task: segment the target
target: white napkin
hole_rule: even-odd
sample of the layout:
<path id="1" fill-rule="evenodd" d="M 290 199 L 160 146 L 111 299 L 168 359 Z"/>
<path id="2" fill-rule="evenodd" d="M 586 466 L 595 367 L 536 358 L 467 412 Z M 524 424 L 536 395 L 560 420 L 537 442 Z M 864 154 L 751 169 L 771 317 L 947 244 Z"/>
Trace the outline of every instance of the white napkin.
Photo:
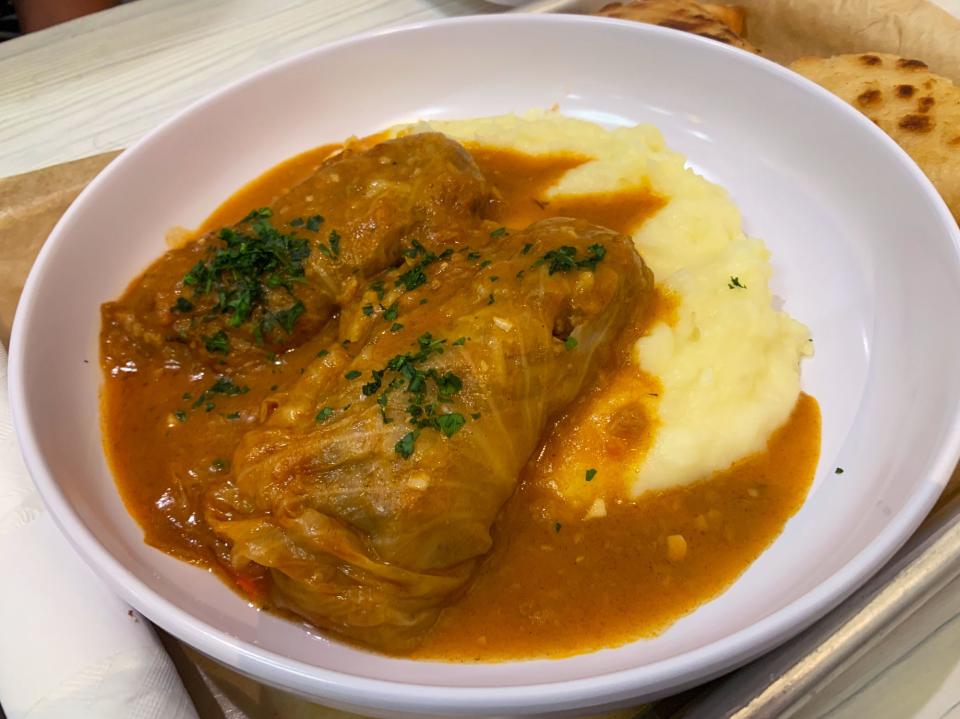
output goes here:
<path id="1" fill-rule="evenodd" d="M 197 719 L 197 714 L 170 659 L 147 621 L 110 593 L 65 540 L 47 512 L 23 464 L 12 426 L 7 389 L 7 352 L 0 345 L 0 704 L 9 719 Z"/>

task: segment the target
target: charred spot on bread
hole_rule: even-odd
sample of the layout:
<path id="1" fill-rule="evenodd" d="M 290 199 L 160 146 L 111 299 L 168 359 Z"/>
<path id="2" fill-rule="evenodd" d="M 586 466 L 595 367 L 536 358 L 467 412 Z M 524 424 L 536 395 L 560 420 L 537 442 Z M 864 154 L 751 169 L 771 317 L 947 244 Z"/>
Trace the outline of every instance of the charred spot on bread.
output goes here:
<path id="1" fill-rule="evenodd" d="M 914 93 L 916 88 L 912 85 L 906 84 L 901 84 L 896 86 L 896 94 L 901 98 L 910 98 Z"/>
<path id="2" fill-rule="evenodd" d="M 862 107 L 868 106 L 879 103 L 882 99 L 882 94 L 880 90 L 876 89 L 870 89 L 866 90 L 858 96 L 856 102 Z"/>
<path id="3" fill-rule="evenodd" d="M 905 69 L 927 69 L 927 64 L 919 60 L 913 59 L 899 58 L 896 64 L 898 68 Z"/>
<path id="4" fill-rule="evenodd" d="M 918 104 L 918 112 L 923 113 L 928 113 L 935 103 L 935 99 L 931 96 L 927 96 L 919 99 Z"/>
<path id="5" fill-rule="evenodd" d="M 948 145 L 955 146 L 960 146 L 960 135 L 958 135 L 947 142 Z"/>
<path id="6" fill-rule="evenodd" d="M 924 133 L 929 132 L 933 126 L 929 117 L 925 115 L 910 114 L 903 117 L 898 124 L 901 129 L 913 132 Z"/>
<path id="7" fill-rule="evenodd" d="M 863 64 L 870 66 L 875 66 L 881 64 L 881 58 L 876 55 L 868 54 L 860 55 L 860 59 Z"/>

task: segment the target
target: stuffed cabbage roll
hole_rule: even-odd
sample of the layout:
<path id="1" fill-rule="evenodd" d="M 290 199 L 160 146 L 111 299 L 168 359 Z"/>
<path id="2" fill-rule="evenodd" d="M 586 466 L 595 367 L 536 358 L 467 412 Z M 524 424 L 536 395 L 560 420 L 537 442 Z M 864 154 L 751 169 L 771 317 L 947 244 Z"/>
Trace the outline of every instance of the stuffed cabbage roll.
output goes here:
<path id="1" fill-rule="evenodd" d="M 491 190 L 464 147 L 438 133 L 425 133 L 385 142 L 363 152 L 346 150 L 325 162 L 313 176 L 276 200 L 272 206 L 253 211 L 237 225 L 207 234 L 184 247 L 171 251 L 138 280 L 143 290 L 132 295 L 133 304 L 116 302 L 103 305 L 106 360 L 114 365 L 158 353 L 181 365 L 196 360 L 209 366 L 238 365 L 295 346 L 316 333 L 367 278 L 401 262 L 401 238 L 414 234 L 425 247 L 454 242 L 463 226 L 476 222 L 490 202 Z"/>
<path id="2" fill-rule="evenodd" d="M 540 222 L 521 232 L 475 233 L 466 247 L 437 254 L 416 243 L 406 248 L 407 265 L 384 274 L 347 313 L 344 324 L 353 337 L 326 350 L 291 388 L 264 403 L 262 426 L 246 434 L 234 456 L 230 478 L 207 496 L 206 519 L 231 544 L 234 570 L 263 579 L 268 603 L 387 652 L 409 649 L 469 579 L 478 561 L 491 547 L 490 529 L 499 510 L 514 490 L 520 470 L 537 447 L 547 423 L 579 393 L 636 310 L 651 298 L 653 280 L 628 237 L 578 220 L 555 219 Z"/>

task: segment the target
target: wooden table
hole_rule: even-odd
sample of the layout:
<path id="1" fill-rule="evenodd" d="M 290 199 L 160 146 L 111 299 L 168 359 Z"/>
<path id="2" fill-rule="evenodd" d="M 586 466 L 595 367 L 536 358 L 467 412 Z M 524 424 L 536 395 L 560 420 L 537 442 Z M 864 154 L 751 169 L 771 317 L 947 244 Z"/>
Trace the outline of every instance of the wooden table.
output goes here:
<path id="1" fill-rule="evenodd" d="M 203 94 L 281 59 L 359 31 L 429 19 L 502 11 L 499 6 L 479 0 L 137 0 L 121 7 L 0 45 L 0 178 L 126 146 Z M 825 717 L 840 719 L 960 718 L 960 584 L 959 580 L 893 633 L 796 715 L 801 719 Z M 269 690 L 273 709 L 284 706 L 284 716 L 332 716 L 279 698 Z M 940 5 L 960 16 L 960 0 L 936 0 Z"/>

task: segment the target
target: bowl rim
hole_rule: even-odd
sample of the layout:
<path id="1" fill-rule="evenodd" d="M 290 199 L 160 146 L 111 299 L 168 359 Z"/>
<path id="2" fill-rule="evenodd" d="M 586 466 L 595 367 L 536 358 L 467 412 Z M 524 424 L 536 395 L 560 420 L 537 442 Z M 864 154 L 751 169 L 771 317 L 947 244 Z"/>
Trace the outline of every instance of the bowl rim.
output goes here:
<path id="1" fill-rule="evenodd" d="M 856 116 L 864 132 L 871 132 L 894 151 L 895 158 L 933 203 L 951 238 L 955 255 L 954 271 L 960 279 L 960 230 L 942 198 L 921 170 L 895 142 L 853 108 L 818 85 L 783 66 L 708 39 L 664 28 L 617 19 L 578 15 L 503 13 L 423 21 L 370 31 L 315 47 L 246 75 L 198 99 L 140 138 L 109 164 L 79 195 L 51 232 L 32 267 L 20 299 L 10 345 L 8 383 L 13 419 L 25 464 L 58 527 L 81 556 L 111 589 L 157 625 L 209 656 L 245 674 L 297 693 L 353 705 L 361 698 L 364 706 L 399 711 L 511 711 L 558 710 L 626 700 L 641 694 L 661 694 L 696 684 L 743 664 L 804 629 L 851 594 L 904 544 L 935 502 L 960 458 L 960 405 L 956 409 L 944 441 L 931 462 L 931 473 L 918 480 L 913 494 L 868 546 L 815 588 L 753 624 L 712 643 L 651 664 L 568 680 L 509 686 L 445 686 L 370 678 L 316 666 L 251 645 L 188 614 L 135 577 L 98 541 L 64 496 L 39 449 L 31 408 L 23 386 L 28 332 L 39 322 L 32 320 L 45 266 L 61 244 L 69 241 L 69 227 L 80 206 L 119 168 L 135 159 L 138 149 L 160 139 L 185 116 L 199 111 L 255 78 L 281 72 L 289 65 L 392 35 L 450 26 L 520 24 L 551 26 L 604 25 L 630 26 L 637 34 L 669 34 L 676 43 L 702 43 L 721 53 L 738 53 L 741 62 L 753 63 L 782 80 L 824 97 L 838 111 Z"/>

